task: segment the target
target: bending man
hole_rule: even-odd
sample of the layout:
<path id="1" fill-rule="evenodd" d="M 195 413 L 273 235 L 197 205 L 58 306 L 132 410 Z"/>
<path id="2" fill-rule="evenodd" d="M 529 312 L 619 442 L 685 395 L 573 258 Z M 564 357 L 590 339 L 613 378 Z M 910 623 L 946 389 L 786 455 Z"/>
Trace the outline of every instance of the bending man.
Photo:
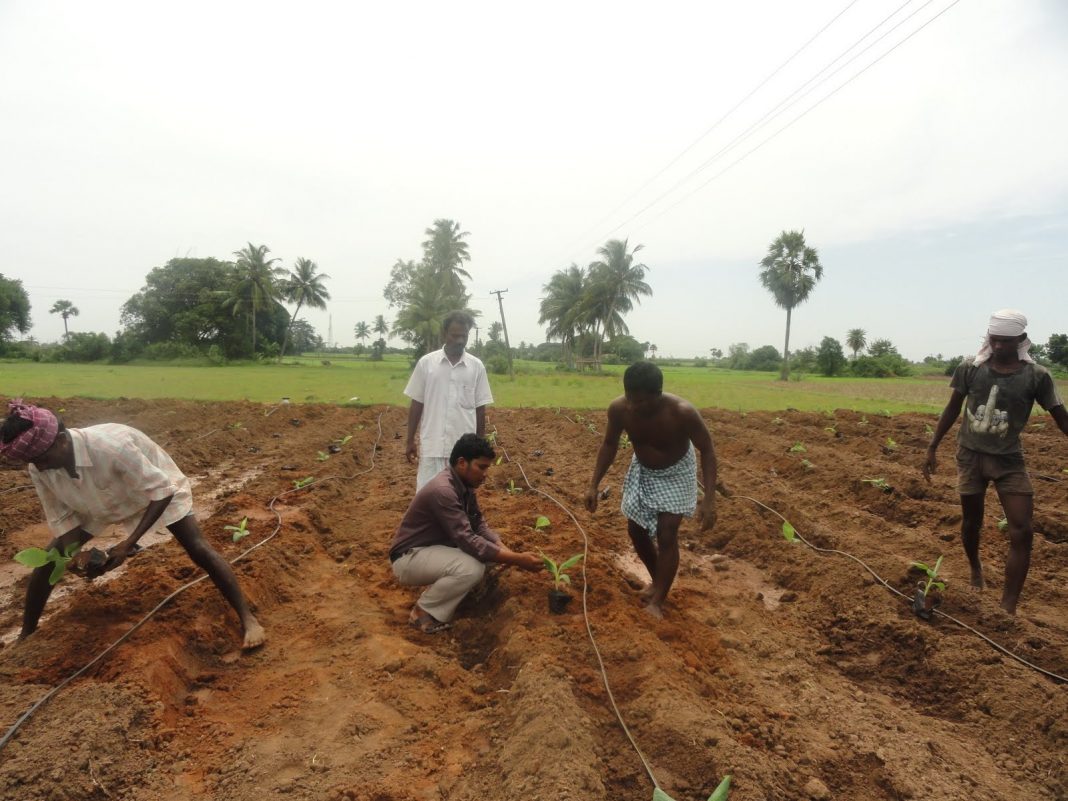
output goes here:
<path id="1" fill-rule="evenodd" d="M 265 632 L 250 610 L 229 564 L 204 540 L 194 515 L 189 481 L 166 452 L 142 432 L 122 424 L 104 424 L 78 429 L 67 429 L 50 410 L 14 401 L 0 427 L 0 454 L 29 464 L 28 471 L 55 538 L 46 546 L 64 552 L 73 544 L 83 545 L 111 523 L 122 523 L 130 536 L 109 550 L 105 571 L 121 566 L 141 537 L 159 523 L 167 527 L 195 563 L 207 573 L 239 617 L 243 630 L 243 648 L 253 648 L 265 642 Z M 50 565 L 35 569 L 28 584 L 21 638 L 33 634 L 53 586 L 49 583 Z"/>
<path id="2" fill-rule="evenodd" d="M 697 496 L 695 447 L 700 452 L 705 491 L 702 513 L 702 530 L 712 530 L 716 519 L 715 495 L 717 466 L 712 438 L 703 420 L 693 405 L 677 396 L 662 392 L 663 377 L 659 367 L 649 362 L 638 362 L 627 369 L 623 378 L 625 394 L 612 402 L 607 410 L 607 427 L 585 500 L 586 507 L 592 514 L 597 508 L 599 483 L 616 457 L 621 434 L 626 432 L 633 448 L 633 457 L 624 481 L 621 510 L 628 519 L 628 533 L 638 555 L 650 574 L 651 582 L 641 594 L 647 611 L 659 618 L 663 616 L 663 606 L 676 574 L 679 560 L 678 529 L 683 517 L 694 514 Z"/>

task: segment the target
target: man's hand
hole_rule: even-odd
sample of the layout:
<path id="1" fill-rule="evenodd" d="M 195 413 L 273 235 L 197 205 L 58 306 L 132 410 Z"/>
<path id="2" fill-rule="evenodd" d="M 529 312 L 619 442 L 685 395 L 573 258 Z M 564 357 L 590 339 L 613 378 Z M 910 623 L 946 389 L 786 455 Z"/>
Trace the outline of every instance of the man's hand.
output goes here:
<path id="1" fill-rule="evenodd" d="M 595 512 L 598 506 L 598 489 L 595 487 L 589 489 L 585 497 L 584 502 L 585 507 L 591 514 Z"/>
<path id="2" fill-rule="evenodd" d="M 714 527 L 717 520 L 717 512 L 714 494 L 707 494 L 701 508 L 701 531 L 711 531 Z"/>
<path id="3" fill-rule="evenodd" d="M 127 542 L 123 541 L 108 550 L 108 558 L 101 572 L 108 572 L 117 568 L 123 564 L 128 557 L 133 546 Z"/>
<path id="4" fill-rule="evenodd" d="M 516 554 L 517 560 L 514 565 L 521 569 L 530 572 L 536 572 L 544 569 L 544 562 L 539 554 L 531 552 L 522 552 Z"/>
<path id="5" fill-rule="evenodd" d="M 405 456 L 408 463 L 414 463 L 418 458 L 418 448 L 415 442 L 413 441 L 407 444 Z"/>
<path id="6" fill-rule="evenodd" d="M 931 483 L 931 475 L 936 472 L 937 462 L 936 449 L 932 448 L 928 448 L 924 464 L 922 468 L 923 475 L 927 482 Z"/>

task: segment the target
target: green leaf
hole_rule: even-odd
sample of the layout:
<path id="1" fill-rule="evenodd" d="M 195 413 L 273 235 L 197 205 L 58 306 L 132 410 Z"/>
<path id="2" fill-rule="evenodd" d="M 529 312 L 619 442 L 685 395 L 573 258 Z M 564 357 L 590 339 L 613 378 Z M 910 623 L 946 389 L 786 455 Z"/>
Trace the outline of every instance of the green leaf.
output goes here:
<path id="1" fill-rule="evenodd" d="M 31 568 L 36 568 L 44 566 L 50 562 L 47 552 L 39 548 L 29 548 L 17 553 L 13 558 L 19 563 Z"/>
<path id="2" fill-rule="evenodd" d="M 934 581 L 931 585 L 941 591 L 945 591 L 945 583 L 941 581 Z"/>
<path id="3" fill-rule="evenodd" d="M 708 799 L 708 801 L 725 801 L 728 797 L 731 780 L 731 776 L 727 775 L 721 782 L 717 788 Z"/>
<path id="4" fill-rule="evenodd" d="M 584 554 L 578 553 L 569 558 L 558 567 L 561 572 L 573 567 L 584 558 Z"/>
<path id="5" fill-rule="evenodd" d="M 914 561 L 910 564 L 930 575 L 933 569 L 928 565 L 922 562 Z"/>
<path id="6" fill-rule="evenodd" d="M 65 572 L 67 560 L 61 560 L 55 562 L 49 578 L 49 583 L 54 586 L 61 579 Z"/>
<path id="7" fill-rule="evenodd" d="M 496 460 L 495 463 L 496 466 L 499 466 L 504 458 L 502 453 Z"/>
<path id="8" fill-rule="evenodd" d="M 784 521 L 782 527 L 782 533 L 787 542 L 792 542 L 796 541 L 797 537 L 796 531 L 792 524 L 787 521 Z"/>
<path id="9" fill-rule="evenodd" d="M 78 552 L 82 546 L 82 543 L 78 542 L 74 542 L 69 545 L 65 548 L 64 555 L 68 560 L 74 556 Z"/>
<path id="10" fill-rule="evenodd" d="M 652 801 L 676 801 L 672 797 L 668 795 L 658 787 L 655 787 L 653 794 Z"/>
<path id="11" fill-rule="evenodd" d="M 542 529 L 547 528 L 551 526 L 551 521 L 545 516 L 538 516 L 535 523 L 535 529 Z"/>
<path id="12" fill-rule="evenodd" d="M 559 578 L 559 582 L 570 585 L 571 583 L 571 579 L 569 575 L 565 573 L 560 573 Z"/>
<path id="13" fill-rule="evenodd" d="M 242 529 L 234 527 L 230 527 L 235 529 L 232 535 L 232 540 L 235 544 L 252 532 Z"/>

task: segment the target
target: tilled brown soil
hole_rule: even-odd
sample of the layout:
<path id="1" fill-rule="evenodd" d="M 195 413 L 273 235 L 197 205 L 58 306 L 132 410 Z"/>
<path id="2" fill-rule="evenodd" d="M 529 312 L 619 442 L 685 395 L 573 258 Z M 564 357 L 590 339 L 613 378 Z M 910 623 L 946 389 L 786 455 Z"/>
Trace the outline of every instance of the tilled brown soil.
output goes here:
<path id="1" fill-rule="evenodd" d="M 734 775 L 731 799 L 1068 799 L 1068 687 L 1008 657 L 943 617 L 925 622 L 853 561 L 783 540 L 780 520 L 741 495 L 778 509 L 815 546 L 851 553 L 905 594 L 916 585 L 908 564 L 945 554 L 945 610 L 1041 668 L 1064 676 L 1068 665 L 1068 449 L 1049 419 L 1037 417 L 1025 440 L 1036 486 L 1036 536 L 1032 567 L 1018 616 L 1011 620 L 997 608 L 1007 544 L 995 524 L 1001 512 L 992 492 L 983 549 L 990 589 L 973 593 L 956 533 L 959 519 L 950 441 L 932 486 L 918 475 L 931 417 L 707 412 L 728 490 L 712 535 L 684 523 L 682 562 L 666 620 L 651 620 L 637 604 L 635 566 L 617 504 L 626 453 L 608 474 L 609 499 L 593 517 L 581 510 L 604 414 L 492 409 L 489 418 L 507 455 L 480 493 L 488 519 L 510 545 L 563 557 L 584 549 L 583 535 L 567 514 L 523 479 L 572 510 L 589 537 L 585 574 L 575 571 L 618 708 L 658 782 L 677 799 L 705 799 L 725 773 Z M 422 801 L 432 799 L 649 799 L 653 784 L 612 711 L 577 596 L 569 615 L 548 615 L 546 576 L 507 571 L 466 604 L 455 628 L 435 636 L 421 635 L 405 623 L 415 593 L 394 583 L 386 555 L 390 537 L 413 492 L 415 469 L 404 461 L 404 409 L 42 399 L 75 426 L 111 421 L 133 424 L 162 443 L 192 478 L 205 534 L 230 558 L 280 527 L 277 536 L 237 564 L 238 575 L 270 637 L 264 649 L 241 655 L 236 619 L 207 581 L 177 597 L 85 676 L 73 682 L 27 721 L 0 755 L 0 797 L 14 799 L 165 799 Z M 107 582 L 66 577 L 37 635 L 0 649 L 0 719 L 6 728 L 37 698 L 78 669 L 197 572 L 170 538 L 138 555 Z M 26 572 L 8 561 L 13 552 L 49 538 L 23 470 L 0 467 L 0 633 L 17 632 Z M 222 528 L 248 515 L 253 535 L 236 546 Z M 340 454 L 319 462 L 316 454 L 351 433 Z M 532 529 L 542 513 L 553 521 L 548 533 Z M 318 479 L 304 490 L 288 492 L 305 475 Z M 865 478 L 885 478 L 893 491 L 882 492 Z"/>

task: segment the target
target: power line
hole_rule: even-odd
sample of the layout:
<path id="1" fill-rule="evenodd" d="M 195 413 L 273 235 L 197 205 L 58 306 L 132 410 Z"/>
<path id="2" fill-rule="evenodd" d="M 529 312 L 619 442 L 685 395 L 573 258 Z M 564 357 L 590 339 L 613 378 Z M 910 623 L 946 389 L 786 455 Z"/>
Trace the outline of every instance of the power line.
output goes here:
<path id="1" fill-rule="evenodd" d="M 884 53 L 874 60 L 792 120 L 716 174 L 677 201 L 655 217 L 649 220 L 647 224 L 654 222 L 700 191 L 802 119 L 854 80 L 860 76 L 956 5 L 961 0 L 953 0 L 950 4 L 905 37 Z M 928 0 L 920 10 L 934 0 Z"/>
<path id="2" fill-rule="evenodd" d="M 784 98 L 770 111 L 705 161 L 637 212 L 609 231 L 604 236 L 609 236 L 630 224 L 679 188 L 721 156 L 754 134 L 758 129 L 783 113 L 877 44 L 934 1 L 929 0 L 889 29 L 844 63 L 809 87 L 818 77 L 902 10 L 911 0 L 906 1 Z M 655 221 L 732 168 L 797 122 L 918 33 L 960 1 L 954 1 L 906 36 L 884 53 L 861 69 L 797 117 L 715 175 L 649 221 Z"/>
<path id="3" fill-rule="evenodd" d="M 734 113 L 739 108 L 777 75 L 854 5 L 859 0 L 852 0 L 791 55 L 708 128 L 704 131 L 662 168 L 629 195 L 608 213 L 590 227 L 591 231 L 597 229 L 657 179 L 678 162 Z M 581 240 L 585 234 L 576 239 Z"/>

